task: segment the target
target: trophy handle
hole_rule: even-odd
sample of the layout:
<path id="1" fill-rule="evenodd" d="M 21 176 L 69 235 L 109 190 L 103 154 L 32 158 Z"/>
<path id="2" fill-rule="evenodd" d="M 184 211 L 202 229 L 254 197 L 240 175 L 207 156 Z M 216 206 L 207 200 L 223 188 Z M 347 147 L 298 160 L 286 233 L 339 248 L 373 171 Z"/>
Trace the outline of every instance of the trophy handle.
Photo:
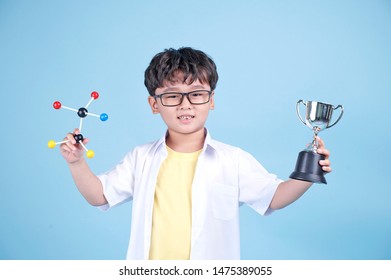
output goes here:
<path id="1" fill-rule="evenodd" d="M 301 116 L 299 106 L 300 108 L 300 103 L 301 103 L 306 106 L 306 105 L 303 100 L 299 100 L 298 102 L 297 100 L 296 108 L 296 112 L 299 119 L 301 120 L 303 124 L 307 126 L 306 122 L 303 120 Z"/>
<path id="2" fill-rule="evenodd" d="M 342 105 L 339 105 L 333 108 L 333 110 L 335 110 L 339 108 L 341 109 L 341 112 L 338 118 L 332 125 L 329 125 L 325 128 L 329 128 L 333 126 L 338 123 L 342 116 L 344 112 L 344 109 Z"/>

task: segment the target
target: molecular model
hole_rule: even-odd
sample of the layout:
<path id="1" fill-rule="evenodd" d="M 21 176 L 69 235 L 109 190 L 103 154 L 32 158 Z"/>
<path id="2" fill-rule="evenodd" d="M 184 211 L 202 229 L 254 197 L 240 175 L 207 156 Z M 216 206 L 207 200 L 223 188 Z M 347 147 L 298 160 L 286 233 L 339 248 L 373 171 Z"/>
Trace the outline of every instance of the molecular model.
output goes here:
<path id="1" fill-rule="evenodd" d="M 55 101 L 53 104 L 53 108 L 57 110 L 61 109 L 62 108 L 77 112 L 77 114 L 80 118 L 79 130 L 80 132 L 81 133 L 83 121 L 84 118 L 88 116 L 92 116 L 100 118 L 100 120 L 104 122 L 108 119 L 108 115 L 105 113 L 98 115 L 90 113 L 89 113 L 87 109 L 93 100 L 95 100 L 99 98 L 99 93 L 95 91 L 94 90 L 91 94 L 91 98 L 90 100 L 85 107 L 82 107 L 77 110 L 77 109 L 70 108 L 62 105 L 59 101 Z M 94 156 L 94 151 L 92 150 L 88 150 L 84 144 L 83 143 L 84 138 L 82 134 L 78 134 L 74 134 L 74 138 L 76 141 L 76 143 L 80 144 L 86 152 L 86 156 L 89 158 L 93 158 Z M 58 144 L 66 143 L 70 141 L 71 140 L 66 140 L 58 142 L 53 141 L 55 140 L 52 140 L 48 141 L 48 148 L 53 148 Z"/>

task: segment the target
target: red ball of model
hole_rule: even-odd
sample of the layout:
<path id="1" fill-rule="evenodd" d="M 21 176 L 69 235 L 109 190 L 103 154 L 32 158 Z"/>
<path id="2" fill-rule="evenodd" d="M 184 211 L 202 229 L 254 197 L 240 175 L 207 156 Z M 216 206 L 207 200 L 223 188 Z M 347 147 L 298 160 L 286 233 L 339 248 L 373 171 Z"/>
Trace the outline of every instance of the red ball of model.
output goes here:
<path id="1" fill-rule="evenodd" d="M 53 104 L 54 109 L 60 109 L 61 107 L 61 103 L 59 101 L 55 101 Z"/>
<path id="2" fill-rule="evenodd" d="M 95 99 L 98 99 L 99 95 L 99 93 L 95 91 L 94 90 L 91 94 L 91 97 Z"/>

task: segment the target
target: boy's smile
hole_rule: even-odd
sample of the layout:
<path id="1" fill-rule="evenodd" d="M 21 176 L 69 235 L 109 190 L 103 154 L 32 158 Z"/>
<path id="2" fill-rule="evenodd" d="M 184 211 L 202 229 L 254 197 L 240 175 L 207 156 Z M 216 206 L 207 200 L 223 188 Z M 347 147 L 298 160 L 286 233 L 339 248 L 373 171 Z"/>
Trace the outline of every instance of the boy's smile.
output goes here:
<path id="1" fill-rule="evenodd" d="M 179 119 L 183 122 L 181 123 L 190 123 L 188 122 L 196 116 L 193 115 L 182 115 L 177 118 Z"/>

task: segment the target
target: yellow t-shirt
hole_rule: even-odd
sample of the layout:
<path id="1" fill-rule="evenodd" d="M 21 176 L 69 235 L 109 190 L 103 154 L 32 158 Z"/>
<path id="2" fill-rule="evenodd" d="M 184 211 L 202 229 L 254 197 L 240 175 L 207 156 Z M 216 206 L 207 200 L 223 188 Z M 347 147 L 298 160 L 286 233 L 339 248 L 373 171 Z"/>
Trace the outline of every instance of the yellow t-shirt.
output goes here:
<path id="1" fill-rule="evenodd" d="M 158 175 L 156 184 L 154 201 L 152 225 L 151 242 L 149 259 L 172 259 L 177 260 L 190 258 L 192 206 L 192 184 L 197 163 L 201 150 L 193 153 L 178 153 L 167 147 L 168 155 L 161 165 Z"/>

